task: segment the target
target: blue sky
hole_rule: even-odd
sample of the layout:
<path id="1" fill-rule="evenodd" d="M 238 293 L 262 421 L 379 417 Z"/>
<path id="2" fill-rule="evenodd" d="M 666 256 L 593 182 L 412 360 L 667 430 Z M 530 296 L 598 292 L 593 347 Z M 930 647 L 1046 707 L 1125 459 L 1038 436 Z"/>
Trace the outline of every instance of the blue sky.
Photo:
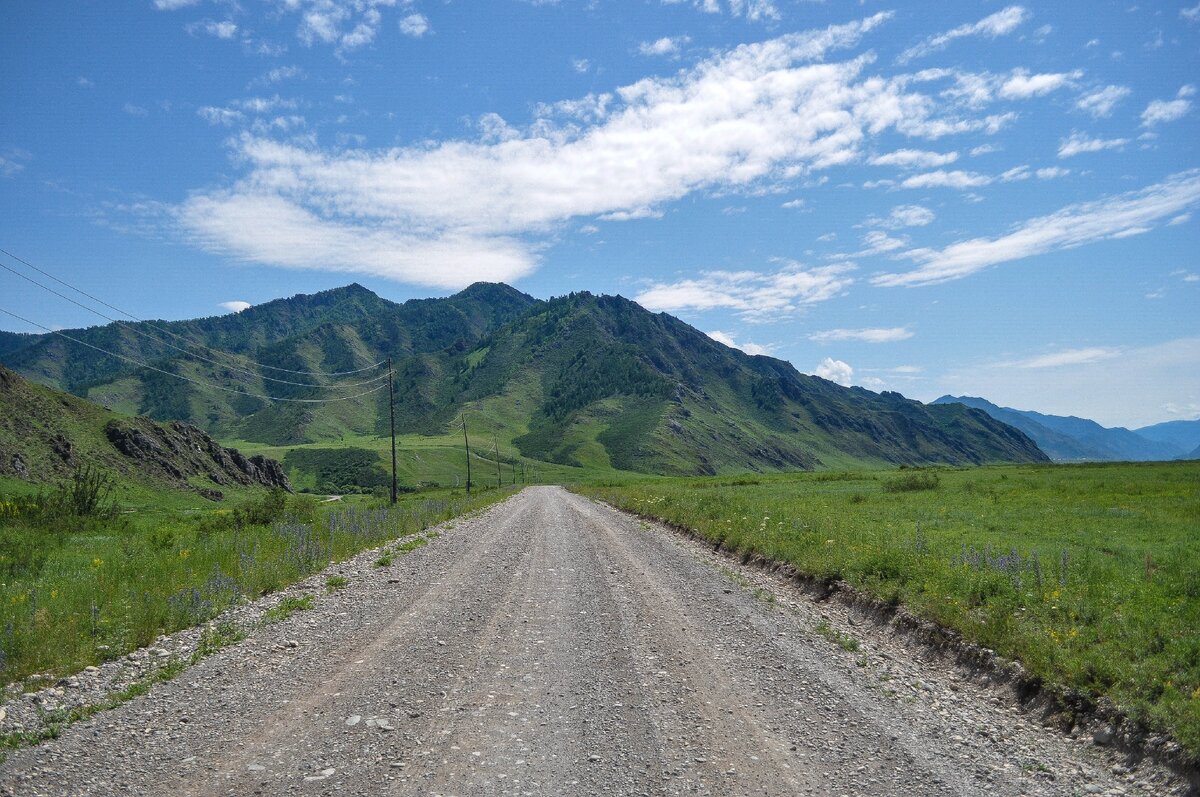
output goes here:
<path id="1" fill-rule="evenodd" d="M 505 281 L 540 298 L 578 290 L 620 294 L 676 315 L 729 344 L 787 359 L 807 373 L 927 400 L 947 392 L 982 395 L 998 403 L 1129 426 L 1200 416 L 1200 3 L 1184 2 L 904 3 L 773 0 L 639 0 L 635 2 L 388 0 L 145 0 L 140 2 L 6 3 L 0 13 L 0 246 L 140 317 L 188 318 L 357 281 L 394 300 L 451 293 L 475 280 Z M 99 319 L 0 271 L 0 305 L 53 328 L 90 325 Z M 0 328 L 25 331 L 27 326 L 0 315 Z"/>

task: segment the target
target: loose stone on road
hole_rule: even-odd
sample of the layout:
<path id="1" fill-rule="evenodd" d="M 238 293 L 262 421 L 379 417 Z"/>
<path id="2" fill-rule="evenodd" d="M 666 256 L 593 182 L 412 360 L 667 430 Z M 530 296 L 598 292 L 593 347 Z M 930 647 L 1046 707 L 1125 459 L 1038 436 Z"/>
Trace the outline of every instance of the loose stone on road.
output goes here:
<path id="1" fill-rule="evenodd" d="M 848 654 L 813 631 L 826 612 L 797 594 L 776 603 L 737 586 L 698 545 L 558 488 L 540 486 L 443 530 L 442 536 L 382 569 L 371 567 L 369 553 L 333 568 L 350 579 L 350 586 L 206 659 L 149 695 L 70 727 L 59 739 L 12 753 L 0 767 L 0 793 L 27 795 L 167 794 L 181 796 L 283 794 L 492 795 L 842 794 L 915 795 L 1150 794 L 1173 788 L 1156 769 L 1130 773 L 1089 745 L 1042 728 L 984 687 L 956 676 L 950 667 L 913 662 L 900 643 L 864 638 L 861 651 Z"/>

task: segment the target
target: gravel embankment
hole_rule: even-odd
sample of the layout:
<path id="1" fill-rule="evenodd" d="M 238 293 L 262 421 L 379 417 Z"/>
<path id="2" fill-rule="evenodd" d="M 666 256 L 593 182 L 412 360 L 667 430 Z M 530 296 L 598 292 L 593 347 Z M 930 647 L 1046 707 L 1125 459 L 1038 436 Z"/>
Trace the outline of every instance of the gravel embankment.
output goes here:
<path id="1" fill-rule="evenodd" d="M 12 753 L 0 767 L 0 794 L 45 795 L 171 794 L 179 795 L 367 793 L 405 795 L 783 794 L 1030 795 L 1186 793 L 1186 787 L 1151 766 L 1128 770 L 1104 749 L 1041 727 L 1022 714 L 1003 693 L 935 661 L 923 661 L 920 647 L 868 625 L 856 624 L 849 610 L 814 603 L 763 574 L 737 568 L 683 538 L 557 488 L 530 488 L 506 502 L 441 530 L 443 535 L 381 570 L 366 553 L 288 591 L 321 593 L 327 575 L 344 574 L 351 584 L 282 622 L 254 629 L 248 639 L 215 654 L 134 701 L 70 727 L 59 739 Z M 829 640 L 840 633 L 860 646 L 848 652 Z"/>

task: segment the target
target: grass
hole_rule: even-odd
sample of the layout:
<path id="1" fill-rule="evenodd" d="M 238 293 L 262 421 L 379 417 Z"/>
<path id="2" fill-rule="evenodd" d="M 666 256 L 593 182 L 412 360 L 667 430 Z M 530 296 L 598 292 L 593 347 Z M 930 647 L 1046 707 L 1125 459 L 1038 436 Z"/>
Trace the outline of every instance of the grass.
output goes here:
<path id="1" fill-rule="evenodd" d="M 332 593 L 343 589 L 349 584 L 349 580 L 347 577 L 339 575 L 335 575 L 327 578 L 326 581 L 326 593 Z"/>
<path id="2" fill-rule="evenodd" d="M 847 652 L 853 652 L 859 650 L 859 644 L 858 640 L 851 636 L 831 627 L 828 621 L 823 620 L 816 626 L 815 631 L 824 638 L 837 645 Z"/>
<path id="3" fill-rule="evenodd" d="M 310 496 L 292 496 L 283 501 L 264 495 L 231 510 L 198 509 L 179 503 L 175 495 L 164 492 L 165 509 L 130 512 L 122 503 L 114 516 L 64 516 L 51 522 L 33 514 L 21 514 L 37 497 L 0 497 L 0 546 L 0 682 L 18 682 L 35 673 L 66 674 L 113 659 L 149 643 L 162 634 L 208 622 L 231 605 L 277 591 L 339 561 L 508 497 L 511 489 L 476 491 L 469 499 L 459 490 L 435 490 L 404 494 L 396 507 L 364 498 L 321 505 Z"/>
<path id="4" fill-rule="evenodd" d="M 263 622 L 268 624 L 284 621 L 296 612 L 310 610 L 315 606 L 315 598 L 311 593 L 298 597 L 288 596 L 281 599 L 277 605 L 267 610 L 263 615 Z"/>
<path id="5" fill-rule="evenodd" d="M 1093 701 L 1106 696 L 1148 727 L 1169 732 L 1194 760 L 1200 760 L 1200 574 L 1200 463 L 1166 463 L 999 467 L 657 480 L 577 487 L 580 491 L 633 511 L 692 529 L 707 540 L 733 550 L 787 562 L 816 579 L 843 580 L 881 600 L 905 607 L 1021 663 L 1038 678 L 1057 688 L 1070 689 Z"/>

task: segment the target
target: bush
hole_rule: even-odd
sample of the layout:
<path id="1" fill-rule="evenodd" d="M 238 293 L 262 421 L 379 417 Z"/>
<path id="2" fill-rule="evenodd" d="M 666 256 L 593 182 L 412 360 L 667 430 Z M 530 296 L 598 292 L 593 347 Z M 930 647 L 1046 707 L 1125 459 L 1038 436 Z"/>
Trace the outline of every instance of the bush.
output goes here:
<path id="1" fill-rule="evenodd" d="M 892 479 L 884 481 L 882 487 L 885 492 L 911 492 L 933 490 L 939 486 L 939 479 L 936 473 L 916 471 L 907 473 Z"/>

